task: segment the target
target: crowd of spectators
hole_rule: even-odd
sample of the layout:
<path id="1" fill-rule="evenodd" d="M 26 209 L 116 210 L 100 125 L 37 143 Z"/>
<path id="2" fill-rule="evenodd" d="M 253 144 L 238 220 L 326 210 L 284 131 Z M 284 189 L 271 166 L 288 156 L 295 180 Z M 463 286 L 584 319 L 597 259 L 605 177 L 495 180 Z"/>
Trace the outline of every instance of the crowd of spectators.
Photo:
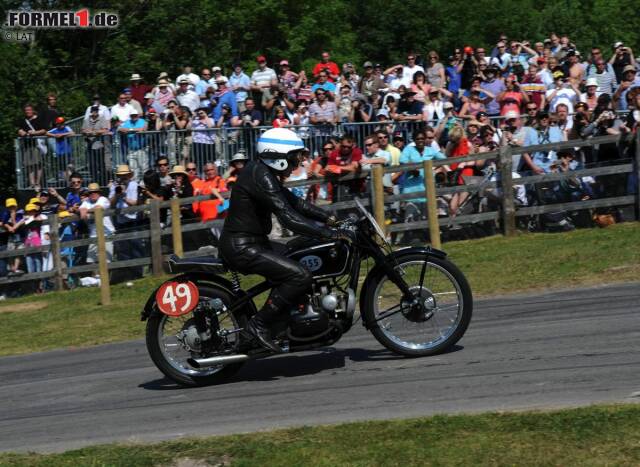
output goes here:
<path id="1" fill-rule="evenodd" d="M 617 41 L 608 55 L 597 46 L 582 55 L 568 37 L 553 34 L 542 42 L 510 40 L 503 34 L 492 49 L 468 46 L 455 49 L 445 60 L 434 50 L 424 55 L 408 53 L 404 64 L 387 65 L 366 61 L 360 69 L 353 63 L 336 64 L 326 51 L 309 74 L 304 70 L 293 72 L 287 59 L 280 59 L 272 69 L 264 55 L 256 57 L 256 68 L 249 73 L 238 62 L 226 70 L 219 66 L 201 69 L 198 76 L 189 65 L 173 81 L 165 71 L 147 85 L 140 74 L 134 73 L 113 106 L 105 106 L 97 93 L 86 110 L 81 131 L 86 143 L 85 157 L 90 178 L 107 181 L 116 163 L 128 162 L 139 179 L 160 154 L 169 157 L 172 165 L 220 159 L 222 153 L 232 154 L 243 148 L 251 156 L 253 133 L 239 145 L 241 137 L 249 129 L 264 126 L 297 126 L 313 150 L 319 149 L 327 137 L 345 133 L 357 134 L 359 144 L 372 129 L 361 124 L 382 125 L 391 133 L 400 131 L 408 140 L 417 127 L 445 125 L 445 131 L 440 132 L 440 145 L 446 145 L 448 131 L 454 124 L 481 121 L 486 114 L 497 129 L 494 118 L 504 118 L 508 115 L 534 115 L 532 109 L 548 112 L 552 120 L 565 114 L 561 127 L 564 138 L 570 136 L 574 121 L 596 122 L 603 111 L 626 111 L 637 108 L 636 97 L 640 91 L 640 78 L 632 48 Z M 54 94 L 48 94 L 46 106 L 38 112 L 30 105 L 25 106 L 23 119 L 18 122 L 18 136 L 23 137 L 22 161 L 31 186 L 42 186 L 42 159 L 48 152 L 55 156 L 58 177 L 66 176 L 76 167 L 69 139 L 75 134 L 65 123 Z M 116 161 L 111 158 L 113 144 L 118 144 L 127 159 Z"/>
<path id="2" fill-rule="evenodd" d="M 222 67 L 202 68 L 198 76 L 189 65 L 173 80 L 163 71 L 150 86 L 135 72 L 113 106 L 106 106 L 97 94 L 86 110 L 82 127 L 91 182 L 113 179 L 107 196 L 98 195 L 99 186 L 93 183 L 82 192 L 83 180 L 74 172 L 70 139 L 74 134 L 57 107 L 55 95 L 49 94 L 46 108 L 37 113 L 31 104 L 24 107 L 24 118 L 17 124 L 23 143 L 23 161 L 32 187 L 42 186 L 42 158 L 49 150 L 68 170 L 59 174 L 70 180 L 70 191 L 65 200 L 53 190 L 42 190 L 40 200 L 54 198 L 60 209 L 83 216 L 98 204 L 119 208 L 139 204 L 141 200 L 211 194 L 217 199 L 183 206 L 183 219 L 209 220 L 224 216 L 226 202 L 221 195 L 231 186 L 237 171 L 249 156 L 234 156 L 224 177 L 217 174 L 224 167 L 218 157 L 221 145 L 238 143 L 231 135 L 266 126 L 295 128 L 309 146 L 304 164 L 290 176 L 293 181 L 360 171 L 377 164 L 392 166 L 429 160 L 460 157 L 496 149 L 501 145 L 528 146 L 596 136 L 636 132 L 640 118 L 640 75 L 631 47 L 618 41 L 607 54 L 597 46 L 582 54 L 567 36 L 550 35 L 549 39 L 534 43 L 501 37 L 492 48 L 461 46 L 443 60 L 435 50 L 424 55 L 408 52 L 405 64 L 384 65 L 366 60 L 360 69 L 353 63 L 336 64 L 325 51 L 310 73 L 292 71 L 288 60 L 282 58 L 274 71 L 265 56 L 257 56 L 255 69 L 248 75 L 240 63 L 233 63 L 226 76 Z M 613 163 L 625 157 L 626 148 L 613 143 L 574 151 L 534 151 L 514 157 L 514 178 Z M 603 177 L 579 179 L 563 188 L 566 201 L 637 191 L 637 180 Z M 325 181 L 292 190 L 323 205 L 365 194 L 369 184 L 360 179 L 338 183 Z M 440 184 L 465 185 L 473 177 L 497 178 L 494 162 L 454 162 L 438 168 L 436 176 Z M 45 213 L 41 201 L 30 202 L 21 212 L 10 199 L 2 221 L 11 244 L 29 239 L 20 218 L 40 220 Z M 384 175 L 384 183 L 387 193 L 410 193 L 423 191 L 425 174 L 418 170 Z M 441 200 L 440 214 L 456 217 L 469 202 L 470 194 L 461 192 Z M 144 242 L 129 241 L 111 252 L 120 259 L 136 259 L 144 253 Z M 119 166 L 114 172 L 109 147 L 115 134 L 126 149 L 128 166 Z M 138 214 L 117 215 L 110 227 L 116 231 L 135 227 L 140 221 Z M 518 187 L 517 202 L 524 205 L 541 198 L 538 187 Z M 149 132 L 164 133 L 163 142 L 153 147 L 148 144 Z M 244 141 L 244 154 L 252 155 L 256 132 Z M 19 260 L 0 268 L 15 274 L 21 268 Z M 423 212 L 424 195 L 408 201 Z M 38 271 L 38 263 L 28 259 L 25 267 Z M 402 213 L 406 203 L 395 203 L 393 210 Z M 41 230 L 40 241 L 46 242 L 47 233 Z"/>

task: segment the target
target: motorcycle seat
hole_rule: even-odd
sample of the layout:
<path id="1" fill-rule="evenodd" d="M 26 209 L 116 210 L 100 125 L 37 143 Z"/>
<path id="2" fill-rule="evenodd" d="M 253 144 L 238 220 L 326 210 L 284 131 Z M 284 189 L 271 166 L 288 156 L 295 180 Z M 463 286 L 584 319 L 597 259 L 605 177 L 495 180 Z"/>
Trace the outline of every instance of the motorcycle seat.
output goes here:
<path id="1" fill-rule="evenodd" d="M 214 273 L 223 273 L 227 271 L 227 267 L 225 264 L 223 259 L 212 256 L 207 256 L 187 258 L 181 258 L 175 255 L 171 255 L 167 260 L 170 272 L 173 273 L 199 272 Z"/>

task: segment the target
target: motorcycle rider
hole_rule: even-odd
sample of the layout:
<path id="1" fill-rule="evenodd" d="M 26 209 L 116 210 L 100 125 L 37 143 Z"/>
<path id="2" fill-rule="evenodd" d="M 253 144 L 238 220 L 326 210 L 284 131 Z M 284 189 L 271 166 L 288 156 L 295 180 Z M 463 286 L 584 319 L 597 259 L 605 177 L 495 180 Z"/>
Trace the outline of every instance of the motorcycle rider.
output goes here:
<path id="1" fill-rule="evenodd" d="M 258 161 L 249 162 L 239 175 L 231 195 L 229 212 L 220 239 L 220 254 L 230 267 L 244 274 L 257 274 L 267 277 L 274 285 L 269 297 L 260 311 L 248 322 L 246 329 L 262 346 L 274 352 L 282 352 L 281 348 L 272 341 L 270 327 L 280 316 L 286 314 L 299 303 L 299 299 L 310 287 L 312 280 L 311 272 L 300 263 L 274 251 L 267 236 L 272 230 L 271 214 L 275 215 L 284 228 L 309 237 L 351 240 L 352 231 L 335 229 L 327 227 L 337 225 L 335 217 L 296 196 L 281 184 L 298 165 L 304 145 L 300 137 L 292 130 L 281 128 L 266 130 L 259 138 L 257 145 Z"/>

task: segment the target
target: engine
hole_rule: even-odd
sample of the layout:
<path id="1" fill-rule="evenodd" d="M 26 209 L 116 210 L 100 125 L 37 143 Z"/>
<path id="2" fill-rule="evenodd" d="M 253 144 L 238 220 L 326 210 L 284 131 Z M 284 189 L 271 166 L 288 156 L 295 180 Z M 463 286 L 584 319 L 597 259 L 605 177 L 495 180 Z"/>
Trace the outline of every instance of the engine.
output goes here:
<path id="1" fill-rule="evenodd" d="M 330 282 L 317 285 L 315 292 L 303 310 L 293 310 L 289 324 L 289 338 L 300 341 L 309 341 L 319 339 L 337 330 L 341 334 L 351 326 L 356 304 L 355 294 L 352 289 L 341 290 L 336 287 L 332 288 Z"/>

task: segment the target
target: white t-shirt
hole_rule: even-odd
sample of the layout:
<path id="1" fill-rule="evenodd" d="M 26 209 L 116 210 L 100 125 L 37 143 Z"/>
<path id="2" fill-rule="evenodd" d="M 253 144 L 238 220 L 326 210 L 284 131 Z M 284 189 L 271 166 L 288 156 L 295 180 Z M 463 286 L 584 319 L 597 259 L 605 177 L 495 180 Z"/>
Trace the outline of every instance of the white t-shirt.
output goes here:
<path id="1" fill-rule="evenodd" d="M 87 198 L 80 206 L 81 209 L 87 209 L 91 210 L 100 205 L 104 209 L 108 209 L 111 207 L 108 199 L 104 196 L 100 196 L 94 204 L 91 200 Z M 110 217 L 111 216 L 104 216 L 104 227 L 106 235 L 110 235 L 114 233 L 115 229 Z M 90 237 L 94 238 L 97 236 L 95 222 L 90 222 Z"/>
<path id="2" fill-rule="evenodd" d="M 390 153 L 381 149 L 379 149 L 374 155 L 370 156 L 368 154 L 364 154 L 359 162 L 362 167 L 366 169 L 370 169 L 374 164 L 370 164 L 367 160 L 379 158 L 383 158 L 387 161 L 382 165 L 388 166 L 391 164 L 392 158 Z"/>
<path id="3" fill-rule="evenodd" d="M 404 66 L 403 67 L 403 79 L 407 79 L 411 82 L 413 79 L 413 75 L 418 71 L 422 71 L 424 74 L 424 69 L 423 67 L 419 65 L 414 65 L 412 68 L 406 65 Z"/>
<path id="4" fill-rule="evenodd" d="M 198 94 L 194 91 L 189 89 L 185 93 L 181 93 L 177 95 L 177 99 L 180 105 L 187 107 L 193 112 L 200 107 L 200 98 Z"/>
<path id="5" fill-rule="evenodd" d="M 138 183 L 134 180 L 130 180 L 127 185 L 125 191 L 124 189 L 125 194 L 124 198 L 132 200 L 138 200 Z M 127 214 L 119 214 L 119 217 L 117 219 L 118 222 L 125 222 L 137 219 L 137 213 L 129 213 Z M 116 209 L 123 209 L 129 207 L 129 206 L 123 198 L 119 198 L 116 203 Z M 113 198 L 115 195 L 115 189 L 116 185 L 112 184 L 110 188 L 109 194 L 109 198 Z"/>
<path id="6" fill-rule="evenodd" d="M 574 111 L 574 105 L 577 101 L 578 97 L 576 93 L 571 87 L 566 87 L 559 90 L 554 97 L 549 103 L 550 109 L 551 112 L 555 112 L 557 105 L 562 103 L 567 105 L 569 114 L 570 113 L 571 115 Z M 550 95 L 554 93 L 555 89 L 549 89 L 546 93 L 546 97 L 548 100 Z"/>
<path id="7" fill-rule="evenodd" d="M 111 107 L 111 115 L 117 117 L 121 121 L 119 122 L 124 122 L 130 119 L 131 113 L 135 111 L 134 107 L 131 104 L 127 103 L 124 105 L 117 104 Z"/>

